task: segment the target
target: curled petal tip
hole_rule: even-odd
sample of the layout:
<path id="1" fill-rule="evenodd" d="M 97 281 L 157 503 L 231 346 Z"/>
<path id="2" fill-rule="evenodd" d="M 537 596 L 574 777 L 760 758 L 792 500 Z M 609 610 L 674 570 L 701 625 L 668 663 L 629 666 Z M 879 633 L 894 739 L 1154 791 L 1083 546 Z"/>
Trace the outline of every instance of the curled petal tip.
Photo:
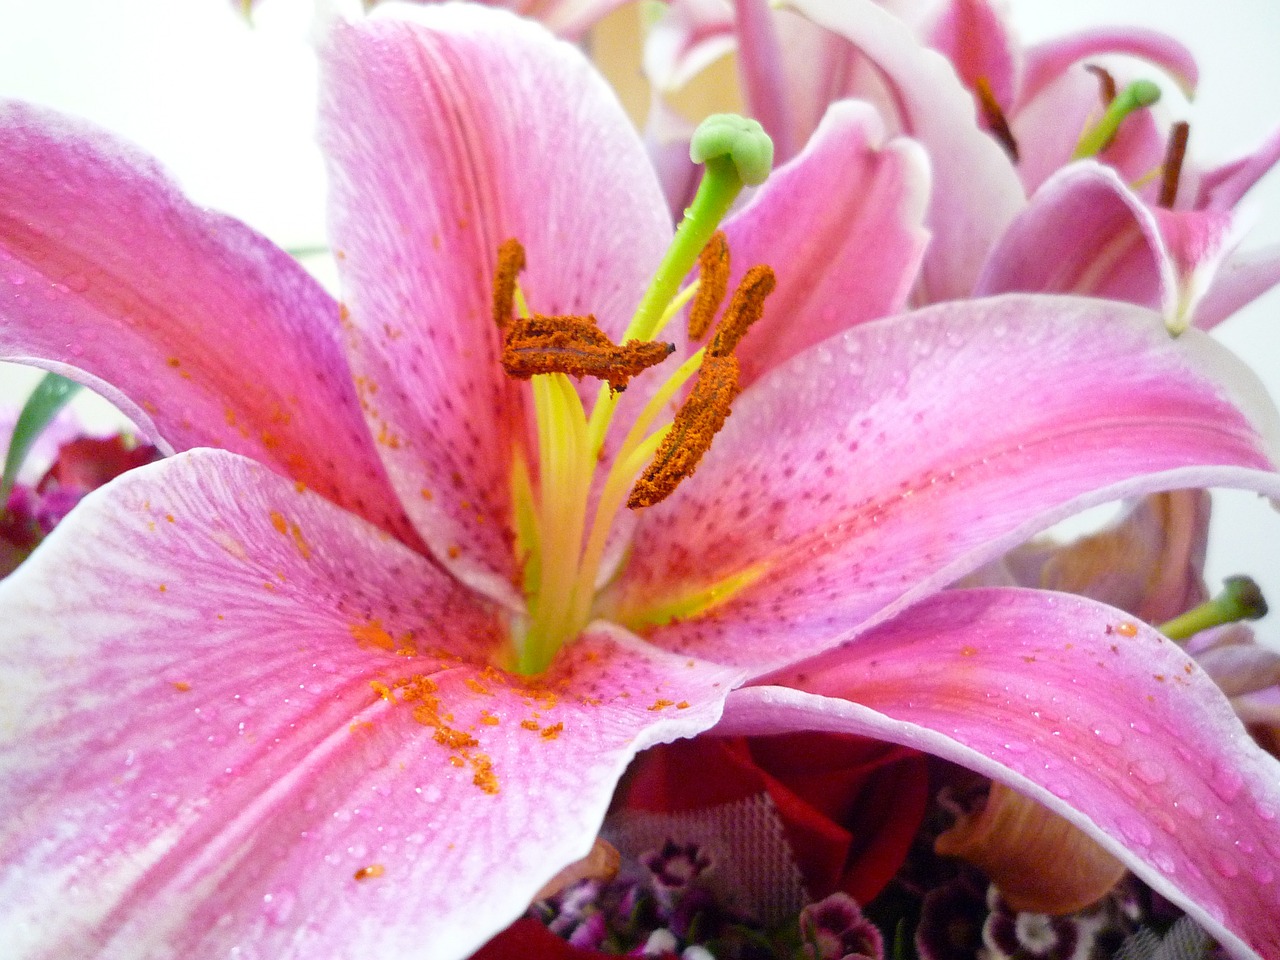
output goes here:
<path id="1" fill-rule="evenodd" d="M 983 809 L 962 819 L 936 839 L 935 851 L 941 855 L 958 857 L 980 868 L 997 887 L 1005 900 L 1014 911 L 1058 915 L 1076 912 L 1089 906 L 1110 891 L 1126 872 L 1124 865 L 1073 824 L 1036 802 L 995 781 Z"/>

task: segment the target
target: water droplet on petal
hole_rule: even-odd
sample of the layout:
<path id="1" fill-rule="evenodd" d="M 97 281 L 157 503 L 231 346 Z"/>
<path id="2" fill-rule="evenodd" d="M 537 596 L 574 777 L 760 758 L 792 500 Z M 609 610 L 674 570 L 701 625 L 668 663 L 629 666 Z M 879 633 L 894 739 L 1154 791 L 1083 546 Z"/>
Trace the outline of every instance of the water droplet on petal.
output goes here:
<path id="1" fill-rule="evenodd" d="M 1144 822 L 1134 819 L 1127 819 L 1120 822 L 1121 831 L 1129 841 L 1144 847 L 1150 844 L 1152 839 L 1151 831 Z"/>
<path id="2" fill-rule="evenodd" d="M 1112 746 L 1120 746 L 1123 742 L 1123 738 L 1121 734 L 1113 728 L 1105 725 L 1099 725 L 1092 730 L 1096 736 L 1105 743 Z"/>
<path id="3" fill-rule="evenodd" d="M 1152 760 L 1146 759 L 1140 759 L 1133 764 L 1131 768 L 1133 775 L 1143 782 L 1149 785 L 1154 785 L 1164 782 L 1167 777 L 1164 767 Z"/>
<path id="4" fill-rule="evenodd" d="M 1204 815 L 1204 807 L 1195 797 L 1187 795 L 1175 803 L 1175 807 L 1179 808 L 1187 815 L 1193 819 L 1198 819 Z"/>
<path id="5" fill-rule="evenodd" d="M 287 923 L 296 904 L 296 895 L 290 890 L 283 890 L 263 896 L 263 910 L 264 916 L 268 923 L 274 926 L 282 926 Z"/>
<path id="6" fill-rule="evenodd" d="M 1228 803 L 1233 802 L 1239 795 L 1244 785 L 1243 776 L 1233 767 L 1220 761 L 1215 763 L 1210 785 L 1222 800 Z"/>
<path id="7" fill-rule="evenodd" d="M 1226 852 L 1216 848 L 1210 848 L 1209 857 L 1216 870 L 1224 877 L 1229 879 L 1236 877 L 1239 873 L 1239 867 L 1234 858 Z"/>

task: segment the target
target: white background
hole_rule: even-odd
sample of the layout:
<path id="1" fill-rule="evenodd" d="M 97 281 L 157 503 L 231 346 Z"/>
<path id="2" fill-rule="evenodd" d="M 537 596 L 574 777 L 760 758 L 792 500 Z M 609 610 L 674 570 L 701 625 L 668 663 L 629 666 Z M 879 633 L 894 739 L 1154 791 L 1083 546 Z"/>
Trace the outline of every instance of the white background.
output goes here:
<path id="1" fill-rule="evenodd" d="M 315 66 L 308 45 L 312 0 L 264 0 L 250 28 L 225 0 L 0 0 L 0 96 L 28 99 L 86 116 L 138 143 L 159 157 L 197 201 L 241 217 L 286 248 L 324 243 L 323 170 L 312 141 Z M 1014 19 L 1026 41 L 1104 22 L 1150 25 L 1174 34 L 1192 47 L 1200 61 L 1202 81 L 1196 105 L 1174 109 L 1192 120 L 1191 152 L 1200 160 L 1229 159 L 1253 146 L 1280 123 L 1280 0 L 1013 0 Z M 1221 498 L 1210 560 L 1210 577 L 1246 571 L 1259 579 L 1280 609 L 1280 518 L 1253 496 L 1229 493 Z M 1274 292 L 1220 328 L 1219 337 L 1253 363 L 1276 397 L 1280 397 L 1280 293 Z M 1246 245 L 1280 242 L 1280 174 L 1275 174 L 1249 197 L 1258 222 Z M 17 403 L 32 382 L 26 371 L 0 366 L 0 403 Z M 1280 645 L 1279 614 L 1262 625 L 1263 636 Z"/>

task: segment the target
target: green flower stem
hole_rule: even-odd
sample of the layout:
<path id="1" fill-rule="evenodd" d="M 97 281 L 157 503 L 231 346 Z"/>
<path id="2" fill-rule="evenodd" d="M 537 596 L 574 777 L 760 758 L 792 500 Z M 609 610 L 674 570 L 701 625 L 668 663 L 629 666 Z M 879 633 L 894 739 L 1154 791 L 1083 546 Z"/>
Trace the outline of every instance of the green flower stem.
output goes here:
<path id="1" fill-rule="evenodd" d="M 1222 593 L 1203 604 L 1158 627 L 1161 632 L 1175 641 L 1182 641 L 1201 631 L 1214 627 L 1246 620 L 1257 620 L 1267 614 L 1267 604 L 1257 583 L 1247 576 L 1235 576 L 1225 579 Z"/>

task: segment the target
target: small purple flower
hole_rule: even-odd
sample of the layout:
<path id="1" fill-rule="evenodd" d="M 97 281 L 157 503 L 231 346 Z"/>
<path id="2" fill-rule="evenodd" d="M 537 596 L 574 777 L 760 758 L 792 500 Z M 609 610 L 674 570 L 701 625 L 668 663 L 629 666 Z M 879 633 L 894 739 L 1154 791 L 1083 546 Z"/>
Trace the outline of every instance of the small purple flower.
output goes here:
<path id="1" fill-rule="evenodd" d="M 805 907 L 800 915 L 799 923 L 804 943 L 804 956 L 810 960 L 883 960 L 883 939 L 879 930 L 864 917 L 857 903 L 845 893 L 837 892 L 818 902 Z"/>
<path id="2" fill-rule="evenodd" d="M 968 960 L 976 955 L 982 944 L 983 925 L 988 912 L 983 889 L 971 871 L 965 871 L 954 879 L 932 889 L 924 897 L 920 922 L 916 931 L 915 946 L 921 960 Z"/>
<path id="3" fill-rule="evenodd" d="M 674 892 L 685 889 L 712 866 L 712 859 L 694 843 L 680 845 L 668 839 L 659 851 L 648 853 L 641 857 L 641 862 L 652 874 L 655 886 L 658 891 L 668 890 Z"/>

